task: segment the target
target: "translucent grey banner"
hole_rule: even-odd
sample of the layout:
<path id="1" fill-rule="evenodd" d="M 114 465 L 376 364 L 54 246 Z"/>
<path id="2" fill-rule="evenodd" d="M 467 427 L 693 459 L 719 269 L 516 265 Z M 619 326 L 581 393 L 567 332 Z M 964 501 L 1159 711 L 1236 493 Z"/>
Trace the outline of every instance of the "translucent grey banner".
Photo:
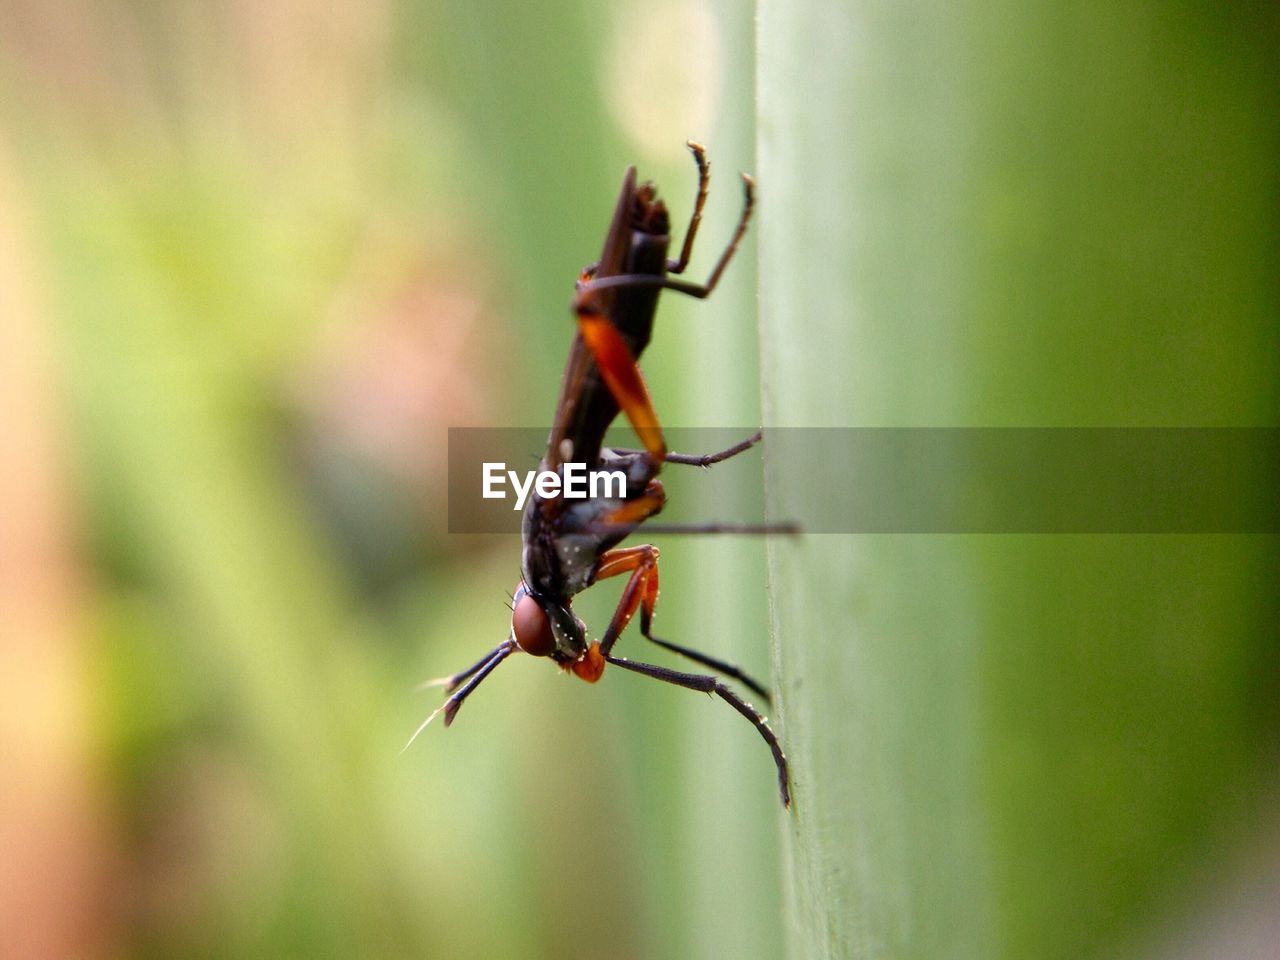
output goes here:
<path id="1" fill-rule="evenodd" d="M 808 533 L 1280 533 L 1280 428 L 778 428 L 767 430 L 759 447 L 710 468 L 668 463 L 661 474 L 669 504 L 654 524 L 797 522 Z M 449 530 L 455 533 L 519 533 L 518 487 L 539 464 L 549 430 L 456 428 L 449 430 Z M 667 431 L 668 446 L 679 453 L 700 454 L 723 450 L 755 432 L 745 429 L 674 429 Z M 610 441 L 629 448 L 636 442 L 622 429 Z M 489 493 L 503 492 L 504 498 L 484 498 L 487 476 Z M 763 489 L 768 486 L 769 517 L 765 517 Z"/>

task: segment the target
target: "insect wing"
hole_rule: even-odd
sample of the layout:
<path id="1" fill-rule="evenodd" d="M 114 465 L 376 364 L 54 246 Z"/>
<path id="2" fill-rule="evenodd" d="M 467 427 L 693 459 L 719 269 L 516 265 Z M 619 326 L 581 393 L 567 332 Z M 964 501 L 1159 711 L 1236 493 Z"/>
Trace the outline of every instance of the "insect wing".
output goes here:
<path id="1" fill-rule="evenodd" d="M 598 448 L 599 438 L 587 438 L 586 433 L 596 433 L 598 428 L 586 429 L 586 425 L 594 419 L 584 407 L 589 397 L 596 398 L 607 394 L 599 380 L 599 373 L 579 334 L 575 333 L 564 373 L 546 457 L 546 469 L 557 471 L 565 461 L 565 454 L 573 457 L 575 462 L 583 462 L 582 452 L 587 454 L 587 459 L 595 460 L 593 449 Z M 626 171 L 595 275 L 599 277 L 620 274 L 625 263 L 631 240 L 631 220 L 635 203 L 636 171 L 634 166 L 629 166 Z M 617 414 L 616 404 L 607 420 L 611 420 Z M 611 297 L 612 291 L 604 291 L 600 296 Z"/>

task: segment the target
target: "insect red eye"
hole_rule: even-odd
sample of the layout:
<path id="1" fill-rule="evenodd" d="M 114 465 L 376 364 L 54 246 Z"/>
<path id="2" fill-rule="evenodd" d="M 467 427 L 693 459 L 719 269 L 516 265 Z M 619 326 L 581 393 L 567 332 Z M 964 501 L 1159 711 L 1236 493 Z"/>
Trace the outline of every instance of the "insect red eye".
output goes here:
<path id="1" fill-rule="evenodd" d="M 555 650 L 555 642 L 549 619 L 539 604 L 533 597 L 526 594 L 520 598 L 514 609 L 512 622 L 515 639 L 522 650 L 534 656 L 548 656 Z"/>

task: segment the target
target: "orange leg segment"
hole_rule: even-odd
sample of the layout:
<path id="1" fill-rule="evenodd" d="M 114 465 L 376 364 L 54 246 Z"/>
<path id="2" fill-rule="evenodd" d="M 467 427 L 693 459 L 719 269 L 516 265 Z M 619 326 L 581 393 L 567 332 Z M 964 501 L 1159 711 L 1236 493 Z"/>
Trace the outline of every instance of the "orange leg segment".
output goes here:
<path id="1" fill-rule="evenodd" d="M 618 637 L 630 622 L 638 607 L 641 611 L 641 628 L 647 637 L 658 594 L 657 548 L 650 545 L 610 550 L 603 554 L 594 577 L 596 581 L 630 572 L 630 577 L 603 639 L 592 644 L 581 658 L 569 666 L 576 676 L 590 683 L 596 682 L 602 674 L 609 653 Z"/>
<path id="2" fill-rule="evenodd" d="M 596 575 L 598 580 L 631 572 L 612 619 L 601 642 L 601 653 L 607 657 L 616 641 L 633 617 L 638 608 L 641 612 L 641 630 L 644 635 L 648 635 L 659 591 L 658 560 L 659 552 L 656 547 L 648 544 L 608 551 L 602 556 Z"/>
<path id="3" fill-rule="evenodd" d="M 643 637 L 656 645 L 690 659 L 745 684 L 766 702 L 770 702 L 770 695 L 766 687 L 734 664 L 655 636 L 650 632 L 659 592 L 658 549 L 650 544 L 632 547 L 610 550 L 603 555 L 595 576 L 595 581 L 630 572 L 631 576 L 625 588 L 607 632 L 601 642 L 601 652 L 607 660 L 615 643 L 638 609 L 641 613 L 640 629 Z"/>
<path id="4" fill-rule="evenodd" d="M 630 349 L 618 330 L 601 310 L 590 293 L 581 295 L 575 305 L 581 337 L 596 363 L 606 384 L 633 427 L 651 458 L 660 464 L 666 458 L 666 447 L 661 428 L 646 386 Z"/>

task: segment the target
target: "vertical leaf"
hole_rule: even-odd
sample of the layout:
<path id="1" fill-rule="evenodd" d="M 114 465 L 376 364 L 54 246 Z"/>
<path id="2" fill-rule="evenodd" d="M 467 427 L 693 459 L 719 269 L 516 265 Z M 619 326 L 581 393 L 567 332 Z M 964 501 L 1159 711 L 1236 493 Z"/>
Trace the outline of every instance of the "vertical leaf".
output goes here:
<path id="1" fill-rule="evenodd" d="M 765 422 L 785 426 L 1273 425 L 1277 408 L 1275 17 L 1259 8 L 1223 13 L 1195 4 L 840 4 L 762 0 L 759 25 L 759 173 L 770 200 L 760 233 Z M 1112 955 L 1171 920 L 1180 891 L 1216 880 L 1209 867 L 1245 838 L 1263 803 L 1261 759 L 1273 716 L 1275 540 L 1251 537 L 1021 536 L 828 536 L 771 545 L 770 570 L 783 725 L 795 770 L 796 806 L 790 825 L 791 956 L 1066 957 Z M 834 498 L 858 477 L 798 476 L 777 460 L 768 463 L 771 511 L 785 517 L 805 498 Z"/>

